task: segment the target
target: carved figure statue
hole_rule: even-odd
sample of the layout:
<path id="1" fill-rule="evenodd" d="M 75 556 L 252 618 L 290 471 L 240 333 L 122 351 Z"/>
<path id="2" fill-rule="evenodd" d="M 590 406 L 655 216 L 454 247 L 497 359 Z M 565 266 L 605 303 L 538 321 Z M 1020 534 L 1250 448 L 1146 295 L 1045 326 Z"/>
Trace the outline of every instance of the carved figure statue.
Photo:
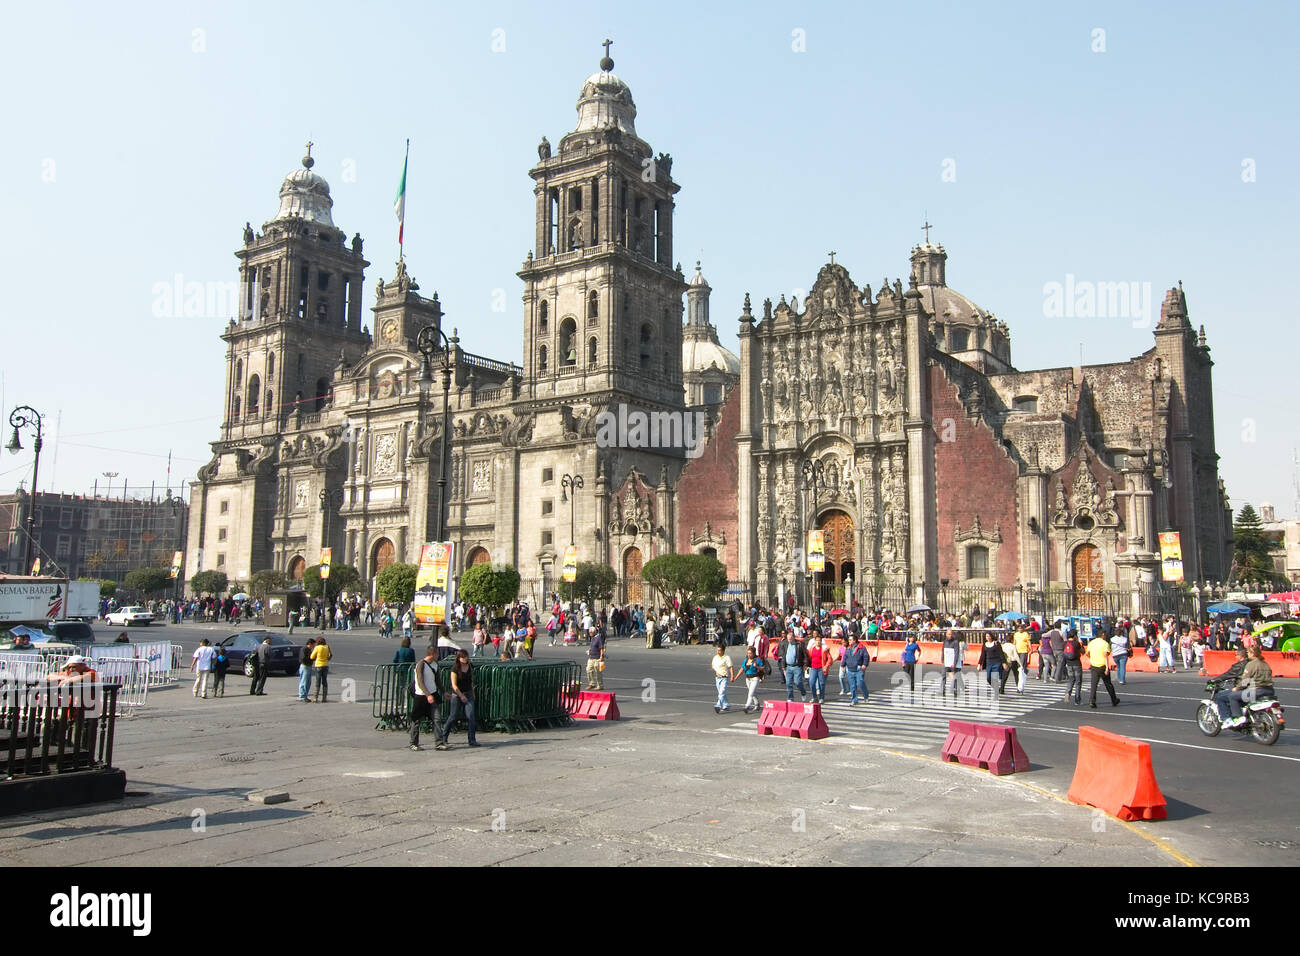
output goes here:
<path id="1" fill-rule="evenodd" d="M 551 145 L 546 136 L 543 136 L 538 146 L 538 150 L 539 160 L 546 160 L 551 158 Z"/>

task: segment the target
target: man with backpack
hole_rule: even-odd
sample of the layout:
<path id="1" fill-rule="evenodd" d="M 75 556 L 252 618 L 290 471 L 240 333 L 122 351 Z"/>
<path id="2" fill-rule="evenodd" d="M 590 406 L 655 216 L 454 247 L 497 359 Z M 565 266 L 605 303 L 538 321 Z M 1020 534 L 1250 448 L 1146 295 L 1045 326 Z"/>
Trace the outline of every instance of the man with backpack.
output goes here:
<path id="1" fill-rule="evenodd" d="M 1082 676 L 1082 647 L 1074 628 L 1070 628 L 1066 633 L 1064 642 L 1062 655 L 1066 675 L 1068 679 L 1066 695 L 1067 699 L 1071 699 L 1075 705 L 1081 704 Z"/>

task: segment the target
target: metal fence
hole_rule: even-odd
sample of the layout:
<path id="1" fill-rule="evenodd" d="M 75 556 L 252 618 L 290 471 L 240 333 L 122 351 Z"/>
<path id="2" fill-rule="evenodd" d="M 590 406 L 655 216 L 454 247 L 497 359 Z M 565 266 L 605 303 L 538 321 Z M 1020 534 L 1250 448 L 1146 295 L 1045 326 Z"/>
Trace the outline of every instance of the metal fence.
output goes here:
<path id="1" fill-rule="evenodd" d="M 0 777 L 12 779 L 111 768 L 117 706 L 118 686 L 112 683 L 38 681 L 0 682 Z"/>
<path id="2" fill-rule="evenodd" d="M 512 661 L 502 662 L 471 659 L 475 695 L 476 721 L 479 729 L 512 732 L 569 724 L 581 687 L 582 668 L 574 661 Z M 371 714 L 377 721 L 376 730 L 408 729 L 414 664 L 382 664 L 375 667 Z M 450 712 L 450 671 L 453 659 L 440 662 L 438 669 L 438 687 L 442 697 L 437 720 L 444 723 Z"/>
<path id="3" fill-rule="evenodd" d="M 126 715 L 145 705 L 150 684 L 150 661 L 143 659 L 116 656 L 110 657 L 100 657 L 96 655 L 91 658 L 91 666 L 101 682 L 118 685 L 118 706 L 126 711 Z"/>

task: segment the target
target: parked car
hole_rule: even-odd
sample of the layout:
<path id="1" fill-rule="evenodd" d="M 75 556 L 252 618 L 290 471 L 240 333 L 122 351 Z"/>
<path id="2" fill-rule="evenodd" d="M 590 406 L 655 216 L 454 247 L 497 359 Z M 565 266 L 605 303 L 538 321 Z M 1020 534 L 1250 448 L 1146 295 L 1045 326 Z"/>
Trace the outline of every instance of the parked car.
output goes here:
<path id="1" fill-rule="evenodd" d="M 263 630 L 252 630 L 233 634 L 217 642 L 215 646 L 225 648 L 229 657 L 231 671 L 242 670 L 245 676 L 252 677 L 252 662 L 250 657 L 256 649 L 267 637 L 271 637 L 271 656 L 268 674 L 280 674 L 297 675 L 303 645 L 297 644 L 285 635 Z"/>
<path id="2" fill-rule="evenodd" d="M 136 624 L 147 626 L 153 622 L 155 616 L 143 606 L 128 606 L 109 613 L 107 617 L 108 624 L 112 626 L 129 626 Z"/>
<path id="3" fill-rule="evenodd" d="M 96 640 L 93 629 L 90 625 L 82 621 L 64 620 L 52 622 L 46 625 L 46 629 L 53 634 L 56 641 L 74 644 L 93 644 Z"/>
<path id="4" fill-rule="evenodd" d="M 1300 622 L 1294 621 L 1278 621 L 1261 624 L 1257 626 L 1252 635 L 1259 640 L 1266 650 L 1273 650 L 1287 652 L 1300 651 Z"/>

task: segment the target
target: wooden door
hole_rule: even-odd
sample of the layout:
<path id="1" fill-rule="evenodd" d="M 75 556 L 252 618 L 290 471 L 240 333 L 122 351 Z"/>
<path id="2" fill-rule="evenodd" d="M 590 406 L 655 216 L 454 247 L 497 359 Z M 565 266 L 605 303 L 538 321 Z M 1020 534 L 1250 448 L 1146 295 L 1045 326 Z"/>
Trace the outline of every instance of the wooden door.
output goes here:
<path id="1" fill-rule="evenodd" d="M 1083 544 L 1074 553 L 1072 562 L 1076 608 L 1089 612 L 1101 612 L 1104 605 L 1102 593 L 1105 583 L 1101 552 L 1095 545 Z"/>
<path id="2" fill-rule="evenodd" d="M 624 557 L 623 579 L 625 596 L 623 600 L 627 603 L 636 604 L 643 604 L 643 585 L 641 574 L 643 563 L 642 555 L 639 549 L 633 547 L 628 550 Z"/>

